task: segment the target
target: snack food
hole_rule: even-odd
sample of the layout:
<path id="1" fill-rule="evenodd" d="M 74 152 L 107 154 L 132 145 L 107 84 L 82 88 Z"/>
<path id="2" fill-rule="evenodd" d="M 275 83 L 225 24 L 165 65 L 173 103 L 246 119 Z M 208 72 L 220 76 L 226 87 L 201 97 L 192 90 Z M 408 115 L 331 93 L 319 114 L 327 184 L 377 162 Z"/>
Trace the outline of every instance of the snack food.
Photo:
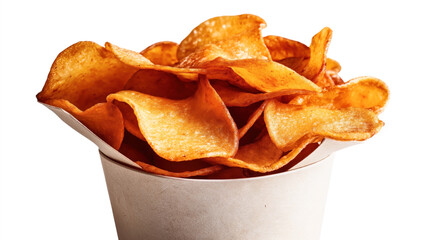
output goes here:
<path id="1" fill-rule="evenodd" d="M 308 145 L 312 148 L 326 137 L 344 141 L 368 139 L 378 132 L 384 124 L 376 117 L 382 110 L 388 98 L 389 93 L 386 85 L 379 78 L 361 77 L 345 82 L 339 76 L 341 66 L 337 61 L 327 58 L 327 50 L 332 37 L 332 30 L 326 27 L 313 36 L 310 46 L 279 36 L 263 36 L 261 31 L 266 25 L 264 20 L 254 15 L 244 14 L 236 16 L 215 17 L 200 24 L 179 44 L 167 41 L 156 43 L 139 52 L 126 49 L 107 42 L 104 47 L 92 42 L 78 42 L 60 53 L 54 62 L 43 89 L 37 96 L 38 101 L 62 108 L 71 114 L 113 147 L 136 162 L 143 170 L 153 173 L 178 177 L 206 176 L 223 171 L 240 173 L 240 169 L 260 173 L 274 172 L 288 164 Z"/>

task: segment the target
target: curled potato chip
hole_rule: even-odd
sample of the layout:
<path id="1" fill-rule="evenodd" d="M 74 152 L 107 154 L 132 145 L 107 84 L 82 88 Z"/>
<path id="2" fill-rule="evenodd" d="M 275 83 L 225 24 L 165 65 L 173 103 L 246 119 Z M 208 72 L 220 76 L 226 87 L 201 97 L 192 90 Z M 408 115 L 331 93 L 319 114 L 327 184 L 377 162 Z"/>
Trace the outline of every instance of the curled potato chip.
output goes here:
<path id="1" fill-rule="evenodd" d="M 68 101 L 63 99 L 53 99 L 46 102 L 47 104 L 61 108 L 68 112 L 72 115 L 79 121 L 83 124 L 95 134 L 103 140 L 114 148 L 119 150 L 124 134 L 124 124 L 122 115 L 120 110 L 114 105 L 110 103 L 99 103 L 89 108 L 84 111 L 82 111 Z"/>
<path id="2" fill-rule="evenodd" d="M 308 144 L 320 138 L 314 137 L 309 137 L 304 140 L 306 141 L 301 141 L 300 144 L 283 156 L 283 151 L 277 148 L 268 134 L 266 134 L 256 142 L 247 145 L 241 146 L 239 150 L 235 156 L 230 158 L 212 158 L 207 160 L 214 163 L 221 164 L 232 167 L 239 167 L 249 169 L 256 172 L 264 173 L 274 171 L 284 166 L 294 159 Z"/>
<path id="3" fill-rule="evenodd" d="M 198 79 L 197 78 L 198 74 L 205 73 L 204 69 L 187 68 L 158 65 L 154 64 L 148 59 L 141 54 L 128 49 L 122 48 L 112 44 L 106 41 L 105 45 L 106 49 L 112 52 L 116 58 L 127 65 L 137 68 L 142 69 L 150 69 L 162 71 L 171 73 L 176 74 L 187 74 L 188 77 L 194 80 Z"/>
<path id="4" fill-rule="evenodd" d="M 207 79 L 203 77 L 199 83 L 198 89 L 192 97 L 181 100 L 174 100 L 162 98 L 127 90 L 112 94 L 107 97 L 108 102 L 117 101 L 128 104 L 133 110 L 138 122 L 139 129 L 146 140 L 156 153 L 163 158 L 172 161 L 184 161 L 208 157 L 214 157 L 218 156 L 229 157 L 234 155 L 238 148 L 238 131 L 236 126 L 225 106 L 215 91 L 210 85 Z"/>
<path id="5" fill-rule="evenodd" d="M 297 58 L 295 57 L 304 58 L 310 58 L 310 48 L 303 44 L 297 41 L 278 36 L 270 35 L 263 38 L 265 44 L 269 50 L 271 57 L 273 61 L 277 61 L 282 60 L 286 58 Z"/>
<path id="6" fill-rule="evenodd" d="M 175 65 L 178 61 L 176 54 L 177 52 L 178 44 L 174 42 L 166 41 L 162 41 L 164 42 L 159 42 L 152 45 L 148 47 L 141 52 L 139 53 L 142 55 L 146 58 L 153 63 L 158 65 L 171 66 Z"/>
<path id="7" fill-rule="evenodd" d="M 289 102 L 291 104 L 303 105 L 310 106 L 310 105 L 327 107 L 333 109 L 345 108 L 352 107 L 369 109 L 377 113 L 378 113 L 382 110 L 388 99 L 389 91 L 386 84 L 377 78 L 369 77 L 358 77 L 347 82 L 347 83 L 329 88 L 323 92 L 310 95 L 304 95 L 298 96 Z"/>
<path id="8" fill-rule="evenodd" d="M 262 38 L 261 31 L 266 25 L 265 21 L 261 18 L 257 16 L 249 14 L 242 14 L 244 15 L 228 16 L 224 16 L 212 18 L 205 21 L 192 30 L 190 34 L 181 42 L 178 48 L 177 56 L 180 61 L 190 54 L 196 51 L 206 45 L 214 45 L 222 49 L 225 55 L 234 56 L 234 59 L 255 58 L 270 59 L 269 52 L 264 43 Z"/>
<path id="9" fill-rule="evenodd" d="M 218 165 L 211 165 L 201 160 L 196 160 L 184 162 L 169 162 L 165 160 L 161 160 L 153 151 L 147 143 L 140 140 L 127 133 L 126 133 L 122 144 L 119 151 L 130 159 L 137 163 L 144 171 L 151 173 L 174 177 L 189 177 L 210 175 L 223 169 L 225 167 Z"/>
<path id="10" fill-rule="evenodd" d="M 125 64 L 120 61 L 107 49 L 93 42 L 85 41 L 74 44 L 63 51 L 58 55 L 53 64 L 49 73 L 48 78 L 41 92 L 37 94 L 37 98 L 41 103 L 51 99 L 65 99 L 80 109 L 85 110 L 98 103 L 104 102 L 107 95 L 122 89 L 126 82 L 138 69 Z"/>
<path id="11" fill-rule="evenodd" d="M 213 88 L 215 88 L 217 92 L 222 99 L 226 106 L 238 106 L 243 107 L 248 106 L 254 103 L 281 96 L 288 95 L 294 95 L 309 94 L 314 93 L 313 91 L 297 89 L 286 89 L 273 92 L 265 93 L 254 93 L 246 92 L 234 86 L 232 86 L 222 81 L 216 81 L 212 83 Z"/>
<path id="12" fill-rule="evenodd" d="M 326 61 L 326 71 L 332 71 L 336 73 L 339 73 L 341 70 L 341 66 L 339 62 L 333 59 L 329 58 L 327 58 Z"/>
<path id="13" fill-rule="evenodd" d="M 372 110 L 358 108 L 328 109 L 316 106 L 300 106 L 282 103 L 276 100 L 269 100 L 264 112 L 264 118 L 269 133 L 273 141 L 277 147 L 285 151 L 293 148 L 301 142 L 310 137 L 326 137 L 338 140 L 348 141 L 353 140 L 364 140 L 369 138 L 380 130 L 384 123 L 378 119 L 376 114 Z"/>
<path id="14" fill-rule="evenodd" d="M 320 32 L 313 36 L 310 46 L 311 55 L 309 60 L 303 69 L 298 71 L 300 73 L 307 78 L 314 81 L 317 84 L 323 77 L 326 65 L 327 59 L 327 53 L 328 49 L 332 36 L 332 31 L 329 27 L 324 27 Z M 318 85 L 325 88 L 324 85 Z"/>
<path id="15" fill-rule="evenodd" d="M 321 89 L 316 84 L 297 73 L 291 69 L 277 62 L 258 59 L 227 60 L 218 58 L 214 61 L 207 63 L 210 67 L 207 67 L 207 75 L 209 79 L 217 79 L 230 81 L 233 85 L 246 86 L 246 85 L 263 92 L 273 92 L 288 89 L 297 89 L 315 91 L 320 91 Z M 220 68 L 230 68 L 239 78 L 235 77 L 231 78 L 231 72 L 222 71 Z"/>

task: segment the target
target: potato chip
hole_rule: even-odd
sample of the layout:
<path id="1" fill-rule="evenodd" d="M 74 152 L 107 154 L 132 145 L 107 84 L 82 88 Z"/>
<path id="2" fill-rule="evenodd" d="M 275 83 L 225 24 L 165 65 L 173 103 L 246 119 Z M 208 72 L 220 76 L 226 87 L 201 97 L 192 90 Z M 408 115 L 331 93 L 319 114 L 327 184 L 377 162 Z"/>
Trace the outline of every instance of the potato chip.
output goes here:
<path id="1" fill-rule="evenodd" d="M 99 103 L 89 108 L 84 111 L 82 111 L 68 101 L 63 99 L 55 99 L 53 100 L 47 100 L 46 102 L 47 104 L 61 108 L 68 112 L 95 134 L 115 149 L 119 149 L 124 135 L 124 124 L 122 115 L 120 110 L 114 105 L 110 103 Z"/>
<path id="2" fill-rule="evenodd" d="M 225 106 L 215 91 L 210 85 L 207 79 L 203 77 L 200 81 L 198 89 L 192 97 L 182 100 L 174 100 L 152 96 L 133 91 L 127 90 L 112 94 L 107 97 L 108 102 L 117 101 L 126 103 L 133 109 L 136 116 L 141 133 L 149 144 L 158 155 L 165 159 L 173 161 L 183 161 L 197 159 L 207 157 L 214 157 L 218 156 L 229 157 L 234 155 L 238 148 L 238 131 L 236 126 Z"/>
<path id="3" fill-rule="evenodd" d="M 332 138 L 332 139 L 345 141 L 356 140 L 358 141 L 368 139 L 380 130 L 384 123 L 378 119 L 376 114 L 372 110 L 358 108 L 328 109 L 316 106 L 300 106 L 282 103 L 276 100 L 269 100 L 264 112 L 264 118 L 269 133 L 273 141 L 277 147 L 286 151 L 294 148 L 307 138 L 315 136 Z"/>
<path id="4" fill-rule="evenodd" d="M 37 94 L 37 98 L 41 103 L 51 99 L 63 99 L 67 100 L 81 110 L 85 110 L 98 103 L 104 102 L 107 95 L 122 89 L 126 82 L 138 69 L 127 65 L 118 60 L 110 51 L 93 42 L 84 41 L 74 44 L 66 49 L 58 55 L 53 64 L 49 73 L 48 78 L 41 92 Z"/>
<path id="5" fill-rule="evenodd" d="M 154 64 L 148 59 L 141 54 L 128 49 L 122 48 L 112 44 L 106 41 L 105 45 L 106 49 L 112 52 L 116 58 L 127 65 L 137 68 L 142 69 L 152 69 L 171 73 L 176 74 L 185 74 L 195 80 L 196 80 L 199 73 L 205 73 L 204 69 L 196 69 L 188 68 L 174 67 Z"/>
<path id="6" fill-rule="evenodd" d="M 291 101 L 290 104 L 304 105 L 308 106 L 312 105 L 317 106 L 322 106 L 326 108 L 336 109 L 352 107 L 369 109 L 377 113 L 381 112 L 388 99 L 389 91 L 385 83 L 376 78 L 370 77 L 360 77 L 353 79 L 342 85 L 332 87 L 320 93 L 309 95 L 304 95 L 298 96 Z"/>
<path id="7" fill-rule="evenodd" d="M 185 162 L 175 162 L 169 163 L 165 160 L 163 161 L 156 155 L 148 144 L 126 133 L 124 139 L 123 143 L 119 151 L 130 159 L 134 161 L 145 171 L 151 173 L 168 176 L 177 177 L 189 177 L 210 175 L 223 169 L 225 167 L 218 165 L 211 165 L 201 160 L 196 160 Z"/>
<path id="8" fill-rule="evenodd" d="M 270 59 L 270 54 L 263 41 L 261 31 L 266 25 L 265 21 L 258 16 L 247 14 L 232 16 L 225 16 L 212 18 L 205 21 L 192 30 L 190 34 L 181 42 L 178 48 L 177 55 L 179 61 L 181 61 L 190 54 L 207 45 L 214 45 L 220 48 L 224 54 L 233 57 L 233 59 L 255 58 L 262 59 Z"/>
<path id="9" fill-rule="evenodd" d="M 271 57 L 273 61 L 278 61 L 282 60 L 286 58 L 297 58 L 295 57 L 304 58 L 310 58 L 310 48 L 303 44 L 297 41 L 278 36 L 270 35 L 263 38 L 265 44 L 269 50 Z"/>
<path id="10" fill-rule="evenodd" d="M 326 61 L 326 71 L 332 71 L 336 73 L 339 73 L 341 70 L 341 66 L 339 62 L 333 59 L 329 58 L 327 58 Z"/>
<path id="11" fill-rule="evenodd" d="M 300 145 L 293 149 L 283 156 L 283 151 L 277 148 L 275 144 L 272 141 L 269 135 L 265 134 L 262 138 L 255 142 L 247 145 L 241 146 L 239 150 L 235 156 L 231 158 L 212 158 L 207 160 L 215 163 L 220 164 L 232 167 L 239 167 L 249 169 L 256 172 L 264 173 L 273 171 L 278 169 L 284 166 L 296 157 L 301 151 L 306 146 L 310 143 L 314 142 L 318 138 L 314 137 L 310 137 L 300 143 Z"/>
<path id="12" fill-rule="evenodd" d="M 309 60 L 307 64 L 303 69 L 298 71 L 300 73 L 307 78 L 314 81 L 317 84 L 323 77 L 326 65 L 328 47 L 332 37 L 332 31 L 329 27 L 324 27 L 320 32 L 313 36 L 312 41 L 310 47 L 311 55 Z M 324 87 L 322 84 L 318 86 Z"/>
<path id="13" fill-rule="evenodd" d="M 281 90 L 273 92 L 265 93 L 254 93 L 246 92 L 234 86 L 232 86 L 222 81 L 216 81 L 211 83 L 212 85 L 222 99 L 226 106 L 236 106 L 243 107 L 248 106 L 254 103 L 281 96 L 288 95 L 296 95 L 309 94 L 314 93 L 313 91 L 296 89 L 289 89 Z"/>
<path id="14" fill-rule="evenodd" d="M 176 54 L 177 52 L 178 44 L 174 42 L 166 41 L 162 41 L 164 42 L 159 42 L 152 45 L 148 47 L 141 52 L 139 53 L 142 55 L 146 58 L 153 63 L 158 65 L 171 66 L 175 65 L 178 61 Z"/>

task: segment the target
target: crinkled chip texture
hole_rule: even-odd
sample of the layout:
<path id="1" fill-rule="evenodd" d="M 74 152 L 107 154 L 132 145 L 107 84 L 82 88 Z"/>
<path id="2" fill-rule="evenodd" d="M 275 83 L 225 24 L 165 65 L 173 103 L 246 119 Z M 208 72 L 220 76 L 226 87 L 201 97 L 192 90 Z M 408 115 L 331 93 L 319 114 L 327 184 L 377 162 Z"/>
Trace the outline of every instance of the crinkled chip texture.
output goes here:
<path id="1" fill-rule="evenodd" d="M 106 98 L 110 102 L 118 101 L 128 104 L 133 110 L 138 122 L 138 125 L 142 134 L 149 144 L 159 156 L 171 161 L 184 161 L 208 157 L 218 157 L 216 156 L 229 157 L 235 155 L 238 148 L 238 130 L 227 109 L 215 91 L 210 85 L 207 79 L 203 78 L 199 83 L 198 89 L 192 97 L 182 100 L 173 100 L 149 95 L 133 91 L 126 90 L 111 94 Z"/>
<path id="2" fill-rule="evenodd" d="M 232 16 L 221 16 L 208 19 L 194 28 L 179 44 L 171 41 L 161 41 L 148 46 L 138 52 L 106 42 L 104 47 L 93 42 L 85 41 L 74 44 L 59 54 L 53 63 L 42 91 L 37 96 L 38 101 L 64 109 L 85 125 L 103 140 L 136 163 L 144 171 L 167 176 L 215 179 L 254 177 L 286 171 L 310 154 L 326 137 L 343 141 L 368 139 L 379 132 L 384 123 L 377 118 L 389 99 L 389 91 L 385 83 L 375 77 L 357 77 L 345 82 L 340 76 L 341 66 L 339 62 L 328 57 L 328 48 L 332 39 L 332 30 L 326 27 L 314 34 L 308 46 L 301 42 L 277 35 L 264 36 L 262 31 L 267 23 L 260 17 L 249 14 Z"/>

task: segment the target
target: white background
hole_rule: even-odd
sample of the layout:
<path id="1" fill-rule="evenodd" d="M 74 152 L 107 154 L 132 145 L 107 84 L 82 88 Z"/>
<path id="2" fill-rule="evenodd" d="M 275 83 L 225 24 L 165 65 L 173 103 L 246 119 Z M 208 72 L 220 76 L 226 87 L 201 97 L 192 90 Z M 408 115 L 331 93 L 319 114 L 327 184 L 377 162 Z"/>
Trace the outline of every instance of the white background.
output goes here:
<path id="1" fill-rule="evenodd" d="M 253 13 L 265 19 L 268 25 L 263 33 L 283 36 L 309 44 L 312 36 L 325 26 L 332 28 L 334 33 L 328 56 L 339 61 L 343 67 L 341 75 L 345 80 L 364 75 L 375 76 L 385 81 L 391 89 L 391 98 L 381 118 L 386 124 L 380 133 L 363 144 L 338 152 L 333 171 L 321 240 L 349 239 L 429 239 L 429 160 L 427 140 L 429 134 L 428 101 L 429 92 L 428 9 L 423 1 L 307 1 L 229 1 L 218 0 L 209 2 L 163 1 L 53 1 L 40 0 L 36 1 L 1 1 L 1 70 L 1 112 L 1 144 L 0 239 L 117 239 L 103 174 L 96 146 L 71 129 L 46 108 L 36 102 L 35 95 L 41 90 L 52 63 L 58 53 L 76 41 L 89 40 L 102 44 L 107 41 L 123 47 L 138 51 L 157 41 L 169 40 L 179 42 L 199 23 L 214 16 Z"/>

